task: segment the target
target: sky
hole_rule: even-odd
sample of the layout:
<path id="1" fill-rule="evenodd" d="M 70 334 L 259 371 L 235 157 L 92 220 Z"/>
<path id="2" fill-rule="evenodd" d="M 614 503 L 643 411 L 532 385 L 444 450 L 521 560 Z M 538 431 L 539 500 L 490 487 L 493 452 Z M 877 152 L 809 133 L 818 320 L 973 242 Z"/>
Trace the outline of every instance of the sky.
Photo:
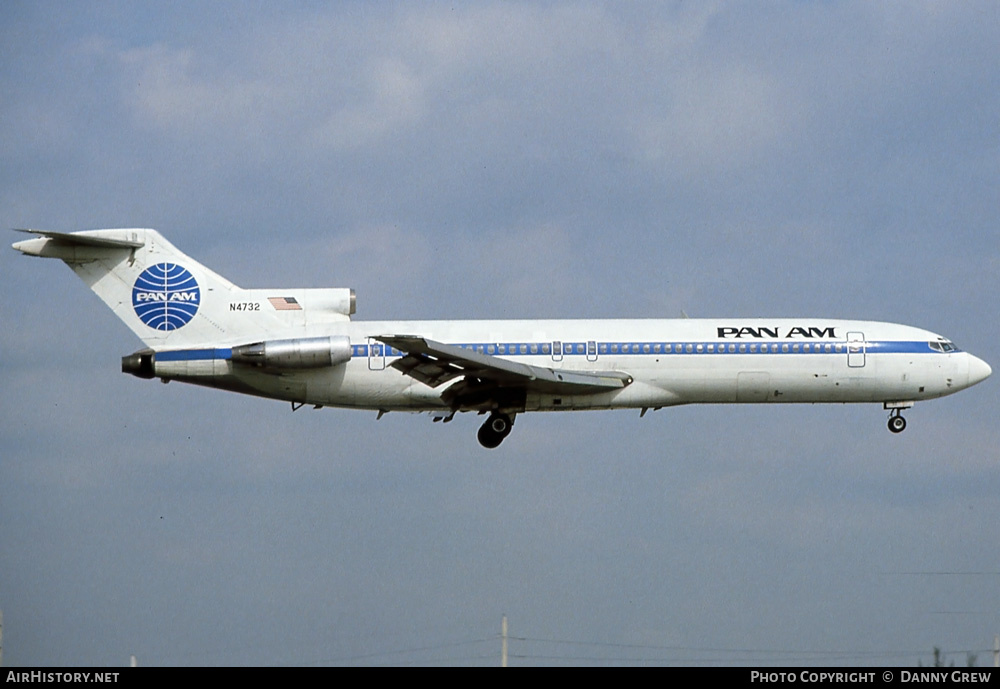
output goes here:
<path id="1" fill-rule="evenodd" d="M 933 330 L 997 367 L 1000 278 L 1000 5 L 994 2 L 524 3 L 11 2 L 0 3 L 0 227 L 64 230 L 152 226 L 193 257 L 244 287 L 352 287 L 358 294 L 357 319 L 780 317 L 854 318 L 899 322 Z M 996 380 L 910 410 L 905 434 L 889 434 L 880 405 L 694 406 L 660 410 L 523 415 L 502 447 L 488 452 L 476 443 L 477 416 L 434 425 L 428 416 L 291 408 L 285 403 L 121 375 L 119 361 L 142 345 L 64 265 L 0 250 L 0 605 L 5 665 L 161 666 L 498 665 L 502 615 L 508 618 L 510 665 L 928 665 L 939 647 L 949 662 L 991 665 L 994 634 L 1000 634 L 1000 435 Z"/>

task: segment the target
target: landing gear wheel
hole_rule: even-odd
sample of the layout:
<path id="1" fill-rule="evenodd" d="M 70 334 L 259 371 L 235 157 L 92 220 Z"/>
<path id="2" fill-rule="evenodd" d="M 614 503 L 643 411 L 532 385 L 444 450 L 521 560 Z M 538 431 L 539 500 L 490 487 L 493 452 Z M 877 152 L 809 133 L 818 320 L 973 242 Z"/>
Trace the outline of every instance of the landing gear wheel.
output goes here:
<path id="1" fill-rule="evenodd" d="M 894 433 L 901 433 L 906 427 L 906 419 L 897 413 L 889 418 L 888 423 L 888 429 Z"/>
<path id="2" fill-rule="evenodd" d="M 492 449 L 498 446 L 509 434 L 512 428 L 513 422 L 510 416 L 500 413 L 493 413 L 481 427 L 478 432 L 477 437 L 481 445 L 486 448 Z"/>
<path id="3" fill-rule="evenodd" d="M 488 449 L 496 448 L 502 442 L 503 437 L 496 434 L 490 429 L 488 423 L 482 426 L 479 430 L 477 436 L 479 443 L 484 447 Z"/>
<path id="4" fill-rule="evenodd" d="M 493 414 L 488 420 L 487 422 L 492 432 L 502 437 L 506 437 L 511 430 L 512 424 L 510 417 L 504 414 Z"/>

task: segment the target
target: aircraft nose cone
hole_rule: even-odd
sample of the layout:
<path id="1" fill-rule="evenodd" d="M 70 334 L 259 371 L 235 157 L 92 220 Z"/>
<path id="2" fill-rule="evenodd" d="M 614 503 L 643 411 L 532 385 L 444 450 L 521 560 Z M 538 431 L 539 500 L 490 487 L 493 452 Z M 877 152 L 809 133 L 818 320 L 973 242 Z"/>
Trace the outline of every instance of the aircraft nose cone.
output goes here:
<path id="1" fill-rule="evenodd" d="M 990 376 L 992 372 L 991 367 L 984 361 L 970 354 L 969 359 L 969 386 L 974 385 L 984 380 Z"/>

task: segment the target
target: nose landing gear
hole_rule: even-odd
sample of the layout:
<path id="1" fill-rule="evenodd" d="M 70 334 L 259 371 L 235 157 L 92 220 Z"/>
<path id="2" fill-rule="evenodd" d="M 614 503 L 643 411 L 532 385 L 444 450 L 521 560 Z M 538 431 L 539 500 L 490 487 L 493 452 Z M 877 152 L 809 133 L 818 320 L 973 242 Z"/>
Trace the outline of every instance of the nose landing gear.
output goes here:
<path id="1" fill-rule="evenodd" d="M 901 411 L 914 407 L 914 402 L 903 400 L 901 401 L 891 401 L 883 403 L 883 409 L 890 411 L 888 422 L 888 429 L 895 434 L 901 433 L 906 427 L 906 421 L 901 415 Z"/>
<path id="2" fill-rule="evenodd" d="M 495 448 L 507 437 L 511 431 L 513 423 L 513 417 L 503 413 L 493 412 L 479 430 L 477 436 L 480 443 L 483 447 L 490 449 Z"/>

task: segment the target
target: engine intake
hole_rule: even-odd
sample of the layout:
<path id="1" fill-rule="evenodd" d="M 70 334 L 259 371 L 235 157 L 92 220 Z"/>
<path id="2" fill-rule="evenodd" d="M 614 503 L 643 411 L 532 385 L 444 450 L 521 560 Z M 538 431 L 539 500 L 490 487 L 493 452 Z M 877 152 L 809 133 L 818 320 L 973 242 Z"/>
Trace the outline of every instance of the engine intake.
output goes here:
<path id="1" fill-rule="evenodd" d="M 235 363 L 270 368 L 298 369 L 319 368 L 338 365 L 350 361 L 352 354 L 352 350 L 349 338 L 345 336 L 303 338 L 265 341 L 232 348 L 231 360 Z"/>

